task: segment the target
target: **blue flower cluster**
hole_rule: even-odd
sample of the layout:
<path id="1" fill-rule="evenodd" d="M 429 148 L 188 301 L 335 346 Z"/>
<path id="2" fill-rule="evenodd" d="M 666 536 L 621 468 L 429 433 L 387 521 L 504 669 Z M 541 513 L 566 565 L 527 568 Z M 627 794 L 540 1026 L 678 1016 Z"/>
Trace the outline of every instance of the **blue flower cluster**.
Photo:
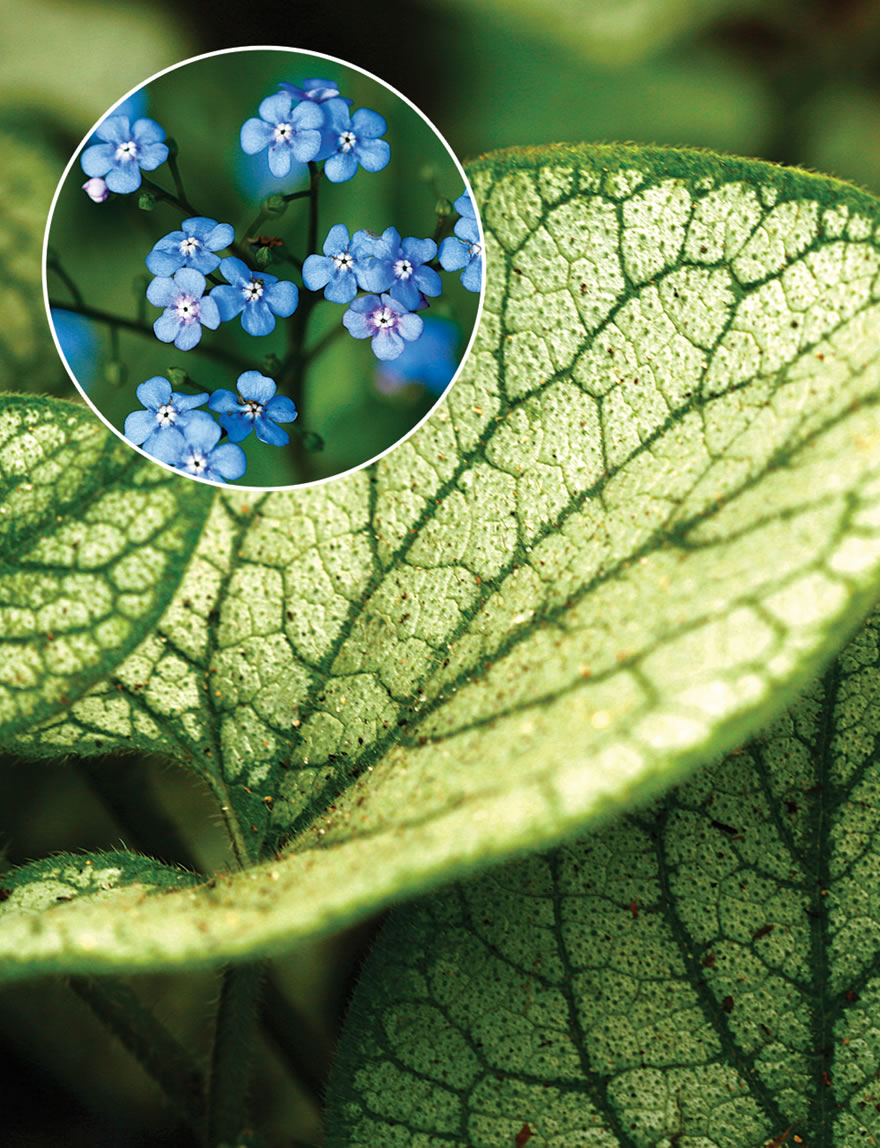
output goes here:
<path id="1" fill-rule="evenodd" d="M 386 120 L 376 112 L 366 107 L 350 112 L 351 100 L 341 97 L 333 81 L 316 78 L 304 81 L 302 88 L 286 83 L 279 84 L 281 91 L 264 99 L 258 107 L 259 118 L 249 118 L 242 127 L 240 135 L 241 148 L 250 156 L 267 149 L 269 169 L 274 177 L 283 178 L 288 175 L 294 162 L 303 163 L 324 161 L 323 173 L 331 183 L 350 181 L 360 165 L 366 172 L 379 172 L 389 163 L 391 146 L 381 138 L 387 130 Z"/>
<path id="2" fill-rule="evenodd" d="M 345 224 L 335 224 L 328 232 L 320 254 L 309 254 L 302 267 L 303 284 L 311 291 L 323 290 L 326 300 L 350 304 L 341 321 L 353 338 L 370 339 L 372 351 L 381 362 L 395 359 L 403 353 L 407 343 L 420 339 L 425 325 L 417 313 L 429 307 L 429 298 L 440 296 L 443 282 L 431 263 L 438 255 L 437 245 L 431 238 L 401 237 L 397 229 L 390 226 L 380 235 L 361 229 L 351 236 Z M 445 238 L 439 251 L 439 263 L 444 270 L 462 270 L 461 283 L 470 291 L 480 292 L 482 281 L 482 259 L 478 226 L 473 206 L 466 191 L 454 204 L 460 216 L 455 226 L 456 237 Z"/>
<path id="3" fill-rule="evenodd" d="M 153 457 L 195 477 L 221 483 L 240 479 L 246 472 L 246 454 L 239 444 L 252 433 L 262 442 L 281 447 L 289 442 L 289 435 L 277 424 L 294 422 L 298 414 L 292 399 L 276 394 L 276 382 L 252 369 L 239 375 L 235 392 L 221 388 L 210 394 L 183 395 L 172 391 L 171 383 L 163 376 L 154 376 L 138 386 L 136 394 L 144 409 L 128 414 L 124 424 L 124 436 Z M 195 409 L 206 404 L 217 420 L 206 411 Z M 219 441 L 225 431 L 226 441 Z"/>
<path id="4" fill-rule="evenodd" d="M 160 341 L 174 344 L 180 350 L 190 350 L 200 342 L 203 327 L 215 330 L 221 323 L 240 316 L 243 329 L 250 335 L 263 336 L 274 331 L 277 317 L 288 317 L 296 310 L 299 296 L 297 285 L 261 271 L 251 271 L 241 259 L 233 257 L 221 258 L 216 252 L 233 245 L 234 233 L 232 226 L 206 217 L 193 217 L 182 222 L 180 230 L 170 232 L 158 241 L 146 258 L 146 265 L 156 276 L 148 286 L 146 296 L 149 302 L 164 309 L 152 326 Z M 218 269 L 229 285 L 219 284 L 206 296 L 207 281 L 205 276 Z"/>
<path id="5" fill-rule="evenodd" d="M 158 123 L 135 112 L 107 117 L 81 155 L 85 193 L 97 204 L 142 187 L 143 175 L 169 160 L 176 194 L 150 182 L 138 205 L 149 211 L 161 200 L 190 215 L 156 241 L 144 259 L 152 278 L 146 289 L 146 300 L 161 311 L 151 325 L 156 338 L 184 352 L 197 348 L 205 331 L 239 319 L 244 333 L 258 338 L 274 332 L 278 320 L 292 317 L 300 303 L 300 287 L 265 271 L 275 247 L 284 247 L 282 236 L 236 237 L 233 225 L 196 213 L 187 200 L 176 163 L 176 147 Z M 451 320 L 423 319 L 422 314 L 444 290 L 440 271 L 457 271 L 466 290 L 480 292 L 482 284 L 482 254 L 478 219 L 466 191 L 454 202 L 458 215 L 453 235 L 443 239 L 403 235 L 393 226 L 378 234 L 334 223 L 320 249 L 303 259 L 280 252 L 301 274 L 304 288 L 344 307 L 341 324 L 355 339 L 367 340 L 383 368 L 392 363 L 383 384 L 392 389 L 410 377 L 441 391 L 455 366 L 451 361 L 459 330 Z M 264 444 L 283 447 L 291 440 L 282 426 L 298 418 L 295 403 L 277 392 L 277 382 L 255 370 L 243 370 L 235 388 L 187 395 L 174 391 L 168 378 L 156 375 L 136 387 L 141 409 L 130 412 L 124 421 L 124 436 L 158 460 L 200 478 L 222 484 L 244 476 L 248 460 L 240 444 L 251 435 Z M 333 80 L 312 78 L 299 85 L 285 83 L 259 103 L 258 116 L 247 119 L 239 131 L 240 148 L 250 156 L 265 152 L 271 177 L 286 179 L 297 165 L 311 165 L 309 189 L 267 198 L 253 226 L 283 213 L 290 201 L 309 196 L 310 234 L 316 227 L 317 191 L 321 177 L 335 184 L 350 181 L 360 168 L 369 173 L 382 171 L 391 160 L 385 119 L 371 108 L 354 109 Z M 309 297 L 290 330 L 290 348 L 279 368 L 295 389 L 302 385 L 306 326 L 314 298 Z"/>

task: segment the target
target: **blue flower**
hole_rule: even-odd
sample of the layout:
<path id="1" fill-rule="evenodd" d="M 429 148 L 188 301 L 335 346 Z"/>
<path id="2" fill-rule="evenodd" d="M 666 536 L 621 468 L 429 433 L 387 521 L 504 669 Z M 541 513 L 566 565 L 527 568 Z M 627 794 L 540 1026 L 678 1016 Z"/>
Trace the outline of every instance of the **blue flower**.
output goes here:
<path id="1" fill-rule="evenodd" d="M 482 284 L 482 247 L 475 210 L 468 194 L 466 192 L 455 201 L 454 206 L 460 216 L 454 227 L 454 237 L 448 237 L 440 244 L 439 259 L 442 267 L 447 271 L 462 270 L 461 281 L 466 289 L 473 292 L 480 292 Z"/>
<path id="2" fill-rule="evenodd" d="M 146 265 L 153 274 L 159 276 L 170 276 L 183 267 L 190 267 L 206 275 L 217 268 L 221 259 L 215 252 L 231 245 L 234 240 L 234 231 L 231 225 L 203 217 L 195 217 L 182 221 L 181 230 L 170 232 L 158 241 L 146 258 Z"/>
<path id="3" fill-rule="evenodd" d="M 179 350 L 189 350 L 196 346 L 201 339 L 202 325 L 214 330 L 218 327 L 221 320 L 217 304 L 210 296 L 202 297 L 207 283 L 201 272 L 185 267 L 176 272 L 173 277 L 159 277 L 152 280 L 147 289 L 146 297 L 153 305 L 166 308 L 164 312 L 153 324 L 155 335 L 163 342 L 173 342 Z"/>
<path id="4" fill-rule="evenodd" d="M 120 193 L 134 192 L 142 183 L 141 170 L 152 171 L 165 161 L 169 154 L 167 145 L 163 143 L 165 132 L 158 123 L 148 118 L 140 118 L 131 125 L 128 116 L 118 115 L 107 118 L 98 128 L 96 134 L 103 142 L 87 147 L 80 157 L 81 166 L 87 177 L 104 177 L 108 190 Z"/>
<path id="5" fill-rule="evenodd" d="M 407 384 L 419 385 L 432 394 L 439 395 L 445 390 L 453 376 L 459 361 L 456 351 L 459 343 L 460 331 L 458 325 L 450 320 L 431 317 L 423 319 L 424 327 L 423 334 L 414 342 L 408 343 L 398 358 L 377 367 L 376 376 L 377 389 L 386 393 L 398 390 Z"/>
<path id="6" fill-rule="evenodd" d="M 331 80 L 314 78 L 304 80 L 301 87 L 285 82 L 278 83 L 278 87 L 288 94 L 296 101 L 309 100 L 319 104 L 323 103 L 330 99 L 341 97 L 335 82 Z M 350 105 L 353 101 L 344 97 L 344 102 Z"/>
<path id="7" fill-rule="evenodd" d="M 367 288 L 363 276 L 363 268 L 359 261 L 357 246 L 361 237 L 369 234 L 363 230 L 355 234 L 354 241 L 350 240 L 348 228 L 341 224 L 336 224 L 330 229 L 323 245 L 323 255 L 311 254 L 304 260 L 302 271 L 303 282 L 308 289 L 314 291 L 324 288 L 324 298 L 337 303 L 348 303 L 356 296 L 358 287 Z"/>
<path id="8" fill-rule="evenodd" d="M 245 153 L 253 155 L 268 147 L 269 169 L 276 178 L 283 178 L 288 174 L 294 160 L 305 163 L 315 158 L 321 148 L 322 140 L 320 129 L 324 123 L 324 112 L 314 101 L 306 100 L 293 107 L 292 95 L 282 92 L 268 97 L 262 101 L 259 107 L 260 118 L 249 118 L 242 127 L 240 135 L 241 146 Z"/>
<path id="9" fill-rule="evenodd" d="M 437 255 L 437 247 L 433 240 L 409 237 L 401 241 L 399 232 L 391 226 L 379 237 L 366 232 L 358 232 L 357 253 L 362 262 L 366 260 L 362 276 L 362 287 L 371 292 L 389 291 L 390 295 L 410 311 L 418 309 L 425 304 L 424 296 L 438 296 L 442 290 L 442 282 L 436 271 L 424 265 Z"/>
<path id="10" fill-rule="evenodd" d="M 145 409 L 130 413 L 124 421 L 124 436 L 136 445 L 141 445 L 145 451 L 152 454 L 160 441 L 172 432 L 182 430 L 193 417 L 193 409 L 205 403 L 210 398 L 207 393 L 190 396 L 172 392 L 171 385 L 164 377 L 154 376 L 138 386 L 136 391 L 137 397 Z"/>
<path id="11" fill-rule="evenodd" d="M 242 441 L 253 429 L 259 441 L 273 445 L 282 446 L 289 442 L 289 435 L 278 427 L 277 423 L 293 422 L 297 416 L 297 411 L 292 399 L 276 394 L 276 382 L 254 370 L 250 370 L 241 374 L 237 381 L 237 394 L 225 389 L 219 389 L 212 394 L 209 403 L 209 409 L 218 413 L 221 426 L 226 430 L 229 440 L 235 443 Z"/>
<path id="12" fill-rule="evenodd" d="M 202 411 L 194 411 L 182 431 L 173 429 L 156 442 L 150 453 L 156 458 L 193 476 L 219 483 L 236 480 L 244 475 L 246 468 L 246 456 L 241 447 L 229 442 L 218 444 L 222 429 L 211 416 Z"/>
<path id="13" fill-rule="evenodd" d="M 405 349 L 405 341 L 417 340 L 423 331 L 423 322 L 420 317 L 407 311 L 402 305 L 386 293 L 379 297 L 374 294 L 360 296 L 343 315 L 343 325 L 356 339 L 371 338 L 371 349 L 379 360 L 396 359 Z"/>
<path id="14" fill-rule="evenodd" d="M 387 130 L 386 120 L 375 111 L 364 108 L 358 109 L 352 117 L 346 101 L 340 98 L 327 100 L 323 106 L 327 119 L 322 157 L 327 155 L 323 174 L 333 183 L 345 182 L 353 177 L 359 164 L 368 172 L 379 172 L 389 163 L 390 149 L 388 142 L 378 138 Z"/>
<path id="15" fill-rule="evenodd" d="M 228 321 L 241 313 L 241 325 L 247 333 L 256 336 L 268 335 L 275 327 L 275 316 L 286 318 L 295 312 L 298 302 L 298 288 L 292 282 L 282 281 L 262 271 L 256 272 L 249 270 L 241 260 L 229 256 L 221 262 L 219 269 L 230 286 L 221 285 L 214 288 L 209 297 L 216 302 L 222 321 Z"/>

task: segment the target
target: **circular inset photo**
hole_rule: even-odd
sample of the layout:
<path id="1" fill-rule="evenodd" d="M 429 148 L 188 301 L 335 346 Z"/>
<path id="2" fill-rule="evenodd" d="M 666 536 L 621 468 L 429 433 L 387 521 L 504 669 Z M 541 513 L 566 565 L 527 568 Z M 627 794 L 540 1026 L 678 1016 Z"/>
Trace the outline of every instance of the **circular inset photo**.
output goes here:
<path id="1" fill-rule="evenodd" d="M 155 76 L 107 112 L 75 153 L 56 191 L 45 238 L 44 273 L 46 300 L 56 344 L 72 379 L 93 409 L 134 448 L 194 479 L 253 488 L 289 487 L 325 480 L 376 460 L 420 425 L 453 381 L 476 330 L 484 280 L 481 227 L 463 169 L 439 132 L 408 100 L 376 78 L 335 58 L 284 48 L 242 48 L 196 57 Z"/>

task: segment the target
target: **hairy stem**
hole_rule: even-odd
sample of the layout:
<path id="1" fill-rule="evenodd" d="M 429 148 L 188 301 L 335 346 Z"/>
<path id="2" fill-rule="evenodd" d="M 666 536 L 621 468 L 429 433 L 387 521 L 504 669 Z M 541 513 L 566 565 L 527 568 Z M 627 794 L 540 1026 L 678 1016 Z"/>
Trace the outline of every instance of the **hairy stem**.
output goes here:
<path id="1" fill-rule="evenodd" d="M 222 1142 L 237 1143 L 237 1138 L 247 1124 L 247 1102 L 251 1084 L 253 1055 L 257 1032 L 259 995 L 264 973 L 264 964 L 259 963 L 228 967 L 224 975 L 216 1021 L 215 1037 L 212 1058 L 206 1139 L 206 1148 L 213 1148 Z"/>
<path id="2" fill-rule="evenodd" d="M 157 1083 L 190 1126 L 196 1130 L 200 1128 L 204 1113 L 204 1082 L 199 1068 L 188 1052 L 153 1014 L 145 1007 L 126 983 L 116 978 L 108 977 L 97 978 L 75 977 L 70 980 L 71 987 Z"/>

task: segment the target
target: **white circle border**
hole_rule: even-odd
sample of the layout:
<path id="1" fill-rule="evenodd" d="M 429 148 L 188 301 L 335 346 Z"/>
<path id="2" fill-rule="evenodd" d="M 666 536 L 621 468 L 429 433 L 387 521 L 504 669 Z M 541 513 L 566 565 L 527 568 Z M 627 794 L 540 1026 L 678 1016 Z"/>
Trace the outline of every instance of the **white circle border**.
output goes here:
<path id="1" fill-rule="evenodd" d="M 44 233 L 41 261 L 41 269 L 44 304 L 53 342 L 68 375 L 79 393 L 93 413 L 128 447 L 153 463 L 182 478 L 221 490 L 246 490 L 255 492 L 292 491 L 309 489 L 342 479 L 376 463 L 404 443 L 426 423 L 445 400 L 469 357 L 480 326 L 486 293 L 487 264 L 485 238 L 481 217 L 470 182 L 461 163 L 446 139 L 431 120 L 408 98 L 387 82 L 366 69 L 335 56 L 298 47 L 273 45 L 243 45 L 199 54 L 163 68 L 130 89 L 98 118 L 75 149 L 60 178 L 51 202 Z M 47 264 L 50 232 L 55 209 L 62 190 L 85 145 L 103 121 L 118 107 L 133 95 L 164 75 L 203 60 L 239 52 L 280 52 L 308 56 L 356 71 L 383 87 L 404 103 L 422 119 L 444 146 L 460 175 L 475 212 L 483 256 L 480 294 L 471 334 L 454 373 L 446 387 L 423 417 L 391 445 L 371 458 L 348 469 L 320 479 L 284 486 L 250 486 L 238 483 L 225 484 L 197 477 L 161 461 L 134 444 L 104 416 L 82 387 L 65 357 L 55 330 L 49 299 Z"/>

